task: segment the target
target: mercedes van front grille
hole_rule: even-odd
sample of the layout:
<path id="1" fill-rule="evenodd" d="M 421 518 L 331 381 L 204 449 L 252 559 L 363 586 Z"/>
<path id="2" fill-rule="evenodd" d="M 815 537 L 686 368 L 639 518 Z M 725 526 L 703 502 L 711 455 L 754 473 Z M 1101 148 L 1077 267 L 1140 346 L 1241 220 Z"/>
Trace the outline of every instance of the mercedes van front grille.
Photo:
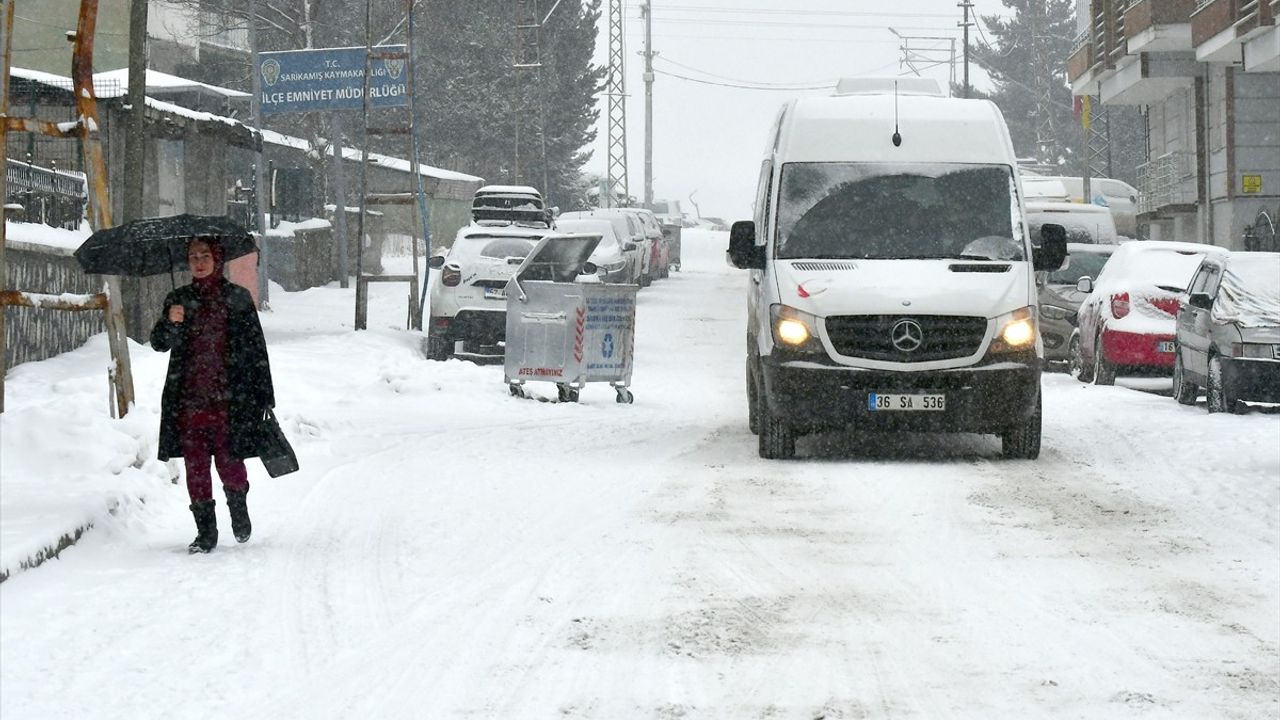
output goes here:
<path id="1" fill-rule="evenodd" d="M 971 356 L 978 352 L 986 335 L 988 321 L 981 317 L 922 315 L 852 315 L 828 317 L 825 322 L 827 333 L 836 351 L 842 356 L 904 363 L 946 360 Z"/>

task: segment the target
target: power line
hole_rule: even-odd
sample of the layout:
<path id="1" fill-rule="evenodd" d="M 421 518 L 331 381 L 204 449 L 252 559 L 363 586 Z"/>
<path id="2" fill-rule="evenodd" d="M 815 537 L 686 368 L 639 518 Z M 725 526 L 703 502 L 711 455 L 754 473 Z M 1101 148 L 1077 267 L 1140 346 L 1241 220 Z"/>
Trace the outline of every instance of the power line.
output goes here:
<path id="1" fill-rule="evenodd" d="M 763 27 L 785 27 L 842 30 L 864 30 L 883 31 L 884 24 L 858 24 L 819 22 L 794 22 L 751 20 L 727 19 L 671 18 L 660 18 L 654 17 L 655 22 L 667 24 L 695 24 L 700 26 L 717 25 Z M 956 31 L 955 26 L 907 26 L 903 29 L 916 30 L 943 31 Z"/>
<path id="2" fill-rule="evenodd" d="M 783 87 L 761 86 L 749 84 L 722 82 L 700 79 L 662 70 L 655 69 L 654 73 L 701 84 L 735 88 L 742 89 L 761 90 L 784 91 L 812 90 L 827 89 L 834 87 L 834 82 L 822 85 Z"/>
<path id="3" fill-rule="evenodd" d="M 675 61 L 663 56 L 658 56 L 654 59 L 667 63 L 714 78 L 727 81 L 762 86 L 794 86 L 801 85 L 810 86 L 814 85 L 829 86 L 834 85 L 838 80 L 797 81 L 784 83 L 746 80 L 724 76 L 713 73 Z"/>
<path id="4" fill-rule="evenodd" d="M 775 8 L 729 8 L 709 6 L 682 6 L 680 7 L 665 7 L 655 8 L 656 13 L 681 12 L 735 14 L 752 14 L 775 15 L 855 17 L 878 17 L 901 18 L 917 17 L 924 18 L 947 18 L 951 16 L 946 13 L 927 13 L 856 11 L 822 10 L 791 10 Z M 632 5 L 633 8 L 640 7 Z"/>

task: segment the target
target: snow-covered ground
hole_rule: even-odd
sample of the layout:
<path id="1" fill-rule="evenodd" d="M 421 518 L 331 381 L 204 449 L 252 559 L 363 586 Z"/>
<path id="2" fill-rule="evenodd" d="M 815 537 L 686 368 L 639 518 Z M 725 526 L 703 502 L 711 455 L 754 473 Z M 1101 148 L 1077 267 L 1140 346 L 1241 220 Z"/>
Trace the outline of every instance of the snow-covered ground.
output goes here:
<path id="1" fill-rule="evenodd" d="M 1084 386 L 1063 375 L 1045 376 L 1045 451 L 1037 462 L 1003 462 L 995 437 L 831 434 L 801 440 L 796 462 L 761 461 L 746 426 L 743 369 L 746 276 L 723 263 L 726 234 L 686 229 L 684 271 L 639 294 L 634 405 L 618 406 L 608 387 L 587 386 L 578 405 L 510 398 L 498 367 L 423 360 L 420 335 L 403 331 L 403 288 L 374 286 L 369 331 L 352 333 L 353 290 L 272 291 L 273 311 L 263 316 L 275 375 L 279 415 L 300 456 L 301 472 L 272 480 L 251 460 L 253 538 L 243 546 L 232 542 L 219 492 L 223 542 L 211 556 L 186 555 L 194 531 L 184 490 L 153 457 L 164 355 L 132 347 L 139 406 L 124 420 L 107 418 L 106 341 L 10 372 L 0 434 L 0 563 L 10 570 L 33 550 L 90 521 L 95 526 L 56 559 L 0 583 L 0 717 L 17 718 L 1260 718 L 1280 715 L 1280 414 L 1210 415 L 1147 390 L 1168 388 L 1168 380 L 1123 381 L 1115 388 Z"/>

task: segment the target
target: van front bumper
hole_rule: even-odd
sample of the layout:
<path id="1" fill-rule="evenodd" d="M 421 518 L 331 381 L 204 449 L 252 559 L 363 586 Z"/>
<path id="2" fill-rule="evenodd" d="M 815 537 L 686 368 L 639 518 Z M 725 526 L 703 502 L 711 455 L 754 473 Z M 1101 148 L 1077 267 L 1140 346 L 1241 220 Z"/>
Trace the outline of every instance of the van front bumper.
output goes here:
<path id="1" fill-rule="evenodd" d="M 1022 353 L 982 365 L 950 370 L 912 371 L 867 370 L 800 360 L 763 357 L 760 364 L 769 412 L 803 433 L 832 428 L 990 433 L 1000 433 L 1035 413 L 1040 385 L 1040 365 L 1034 353 Z M 900 411 L 872 410 L 869 405 L 869 394 L 945 394 L 945 411 Z"/>

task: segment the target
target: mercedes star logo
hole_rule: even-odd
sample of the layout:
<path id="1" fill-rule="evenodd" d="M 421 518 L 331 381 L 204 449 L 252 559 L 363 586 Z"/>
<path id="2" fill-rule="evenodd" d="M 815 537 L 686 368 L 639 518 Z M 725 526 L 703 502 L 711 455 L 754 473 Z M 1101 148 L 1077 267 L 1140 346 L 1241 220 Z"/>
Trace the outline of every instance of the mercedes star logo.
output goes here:
<path id="1" fill-rule="evenodd" d="M 894 325 L 891 332 L 892 343 L 898 349 L 904 352 L 912 352 L 920 348 L 923 342 L 923 331 L 918 322 L 905 318 Z"/>

